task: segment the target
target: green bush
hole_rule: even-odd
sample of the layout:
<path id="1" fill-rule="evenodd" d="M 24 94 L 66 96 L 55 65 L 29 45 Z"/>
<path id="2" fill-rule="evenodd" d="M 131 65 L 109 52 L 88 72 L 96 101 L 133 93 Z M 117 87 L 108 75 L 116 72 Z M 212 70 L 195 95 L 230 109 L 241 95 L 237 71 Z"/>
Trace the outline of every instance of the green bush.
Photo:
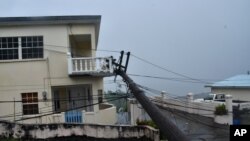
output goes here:
<path id="1" fill-rule="evenodd" d="M 157 125 L 151 120 L 141 120 L 137 119 L 136 121 L 137 125 L 147 125 L 152 127 L 156 129 L 158 129 Z"/>
<path id="2" fill-rule="evenodd" d="M 219 106 L 215 107 L 215 111 L 214 114 L 217 115 L 227 115 L 228 114 L 228 110 L 226 108 L 225 104 L 220 104 L 222 105 L 217 105 Z"/>

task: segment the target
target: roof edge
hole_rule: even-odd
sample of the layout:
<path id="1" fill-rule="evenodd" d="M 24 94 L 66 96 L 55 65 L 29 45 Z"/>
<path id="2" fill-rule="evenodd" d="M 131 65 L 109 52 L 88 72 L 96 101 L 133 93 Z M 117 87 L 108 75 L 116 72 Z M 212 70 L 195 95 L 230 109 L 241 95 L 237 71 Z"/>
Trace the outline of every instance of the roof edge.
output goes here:
<path id="1" fill-rule="evenodd" d="M 0 17 L 0 26 L 4 26 L 19 25 L 30 25 L 49 24 L 72 24 L 76 23 L 95 24 L 100 24 L 101 18 L 101 16 L 99 15 L 88 15 L 84 16 L 78 15 L 68 15 L 66 16 L 43 16 L 25 17 Z"/>

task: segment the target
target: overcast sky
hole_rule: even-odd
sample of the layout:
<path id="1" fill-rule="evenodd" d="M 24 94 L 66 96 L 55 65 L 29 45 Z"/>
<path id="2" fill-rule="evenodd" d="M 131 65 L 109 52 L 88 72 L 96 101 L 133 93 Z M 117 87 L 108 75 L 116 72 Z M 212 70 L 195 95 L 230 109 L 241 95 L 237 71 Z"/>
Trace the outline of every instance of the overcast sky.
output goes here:
<path id="1" fill-rule="evenodd" d="M 99 40 L 98 49 L 119 50 L 131 51 L 134 54 L 149 61 L 165 68 L 193 78 L 204 79 L 210 82 L 221 80 L 239 74 L 245 74 L 250 68 L 250 1 L 248 0 L 128 0 L 124 1 L 114 0 L 1 0 L 0 13 L 0 17 L 17 16 L 37 16 L 60 15 L 102 15 L 102 19 Z M 204 88 L 204 84 L 187 83 L 146 78 L 132 77 L 137 83 L 151 87 L 160 90 L 165 90 L 170 93 L 180 95 L 184 95 L 190 92 L 198 93 L 210 90 Z M 128 73 L 149 75 L 165 77 L 180 77 L 156 68 L 138 60 L 132 57 L 128 69 Z M 98 55 L 112 55 L 117 56 L 118 54 L 112 53 L 98 52 Z"/>

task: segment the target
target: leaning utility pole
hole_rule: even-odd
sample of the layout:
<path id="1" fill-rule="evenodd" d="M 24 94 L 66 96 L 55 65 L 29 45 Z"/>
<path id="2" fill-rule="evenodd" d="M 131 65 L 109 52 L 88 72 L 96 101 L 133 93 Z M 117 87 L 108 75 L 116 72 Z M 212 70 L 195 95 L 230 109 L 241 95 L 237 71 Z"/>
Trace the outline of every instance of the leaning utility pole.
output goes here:
<path id="1" fill-rule="evenodd" d="M 116 65 L 116 69 L 114 70 L 116 75 L 120 75 L 126 83 L 131 91 L 132 93 L 146 111 L 159 128 L 162 131 L 169 141 L 189 141 L 189 139 L 184 135 L 182 131 L 177 128 L 175 124 L 171 122 L 167 117 L 162 114 L 158 107 L 154 104 L 145 96 L 144 91 L 141 90 L 126 73 L 129 57 L 130 53 L 127 54 L 127 59 L 126 64 L 125 66 L 121 66 L 122 62 L 118 63 L 113 63 Z M 123 57 L 124 52 L 122 50 L 121 55 L 121 57 Z M 120 62 L 122 59 L 122 58 L 120 58 Z"/>

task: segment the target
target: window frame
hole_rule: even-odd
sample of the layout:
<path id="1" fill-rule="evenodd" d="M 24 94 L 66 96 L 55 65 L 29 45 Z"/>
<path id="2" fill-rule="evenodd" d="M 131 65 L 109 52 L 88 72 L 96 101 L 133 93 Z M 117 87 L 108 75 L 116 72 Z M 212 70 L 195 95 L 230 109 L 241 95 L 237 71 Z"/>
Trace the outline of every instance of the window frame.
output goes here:
<path id="1" fill-rule="evenodd" d="M 40 59 L 44 59 L 44 37 L 41 35 L 35 35 L 33 36 L 20 36 L 4 37 L 0 37 L 0 61 L 13 60 L 25 60 Z M 25 49 L 27 51 L 24 53 Z M 22 39 L 26 39 L 25 41 Z M 11 41 L 9 40 L 10 38 L 11 40 Z M 3 41 L 4 39 L 4 43 Z M 10 44 L 10 48 L 9 46 Z"/>
<path id="2" fill-rule="evenodd" d="M 32 115 L 39 114 L 39 110 L 38 97 L 38 92 L 28 92 L 24 93 L 21 93 L 22 105 L 22 111 L 23 115 Z"/>

